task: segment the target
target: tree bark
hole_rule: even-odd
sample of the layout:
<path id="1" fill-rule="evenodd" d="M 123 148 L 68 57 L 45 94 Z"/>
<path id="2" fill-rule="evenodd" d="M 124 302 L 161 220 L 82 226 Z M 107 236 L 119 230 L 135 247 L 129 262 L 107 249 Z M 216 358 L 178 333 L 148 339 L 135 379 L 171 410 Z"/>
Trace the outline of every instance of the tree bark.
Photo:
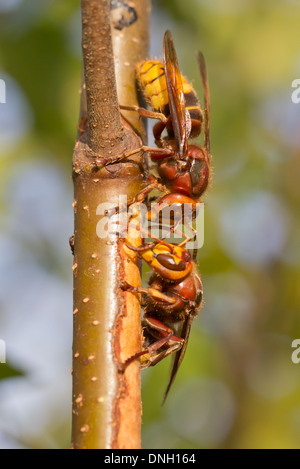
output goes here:
<path id="1" fill-rule="evenodd" d="M 141 324 L 140 303 L 136 295 L 124 292 L 119 288 L 120 280 L 125 280 L 136 286 L 140 285 L 139 261 L 129 250 L 124 249 L 122 241 L 115 235 L 110 238 L 101 238 L 100 227 L 103 213 L 101 204 L 110 203 L 118 205 L 120 195 L 133 198 L 143 187 L 143 175 L 141 169 L 141 155 L 137 155 L 128 161 L 102 166 L 117 156 L 141 146 L 142 124 L 134 113 L 126 113 L 126 121 L 120 115 L 119 104 L 138 105 L 135 83 L 134 64 L 148 55 L 150 0 L 141 0 L 134 2 L 117 2 L 105 0 L 82 0 L 82 40 L 85 86 L 83 86 L 79 132 L 73 156 L 74 204 L 75 223 L 74 232 L 74 312 L 73 365 L 73 404 L 72 447 L 80 449 L 115 448 L 139 448 L 141 444 L 140 430 L 141 422 L 140 366 L 138 361 L 132 362 L 123 374 L 119 365 L 141 349 Z M 114 40 L 114 56 L 112 46 L 112 35 Z M 138 244 L 140 240 L 136 239 L 131 241 Z"/>

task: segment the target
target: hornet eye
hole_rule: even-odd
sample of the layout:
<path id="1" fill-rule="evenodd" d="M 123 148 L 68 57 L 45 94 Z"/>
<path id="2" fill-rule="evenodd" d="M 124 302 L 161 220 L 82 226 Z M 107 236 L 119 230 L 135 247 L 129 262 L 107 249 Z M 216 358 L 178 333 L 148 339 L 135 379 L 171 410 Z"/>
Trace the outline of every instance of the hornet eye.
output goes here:
<path id="1" fill-rule="evenodd" d="M 158 254 L 156 257 L 159 263 L 166 268 L 170 270 L 177 271 L 184 271 L 186 267 L 185 263 L 182 261 L 178 262 L 178 263 L 175 261 L 173 256 L 166 254 Z"/>

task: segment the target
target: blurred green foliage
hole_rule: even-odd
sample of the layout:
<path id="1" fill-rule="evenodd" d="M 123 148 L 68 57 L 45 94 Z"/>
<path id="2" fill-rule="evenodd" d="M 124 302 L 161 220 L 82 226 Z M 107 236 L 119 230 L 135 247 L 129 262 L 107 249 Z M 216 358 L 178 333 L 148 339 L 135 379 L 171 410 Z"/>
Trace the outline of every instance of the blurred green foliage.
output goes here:
<path id="1" fill-rule="evenodd" d="M 153 9 L 152 36 L 159 48 L 155 53 L 160 56 L 164 29 L 172 29 L 182 71 L 193 83 L 200 97 L 202 92 L 194 51 L 201 49 L 206 57 L 211 95 L 211 134 L 214 174 L 210 190 L 205 199 L 205 243 L 199 254 L 199 269 L 204 284 L 205 304 L 194 325 L 185 359 L 165 405 L 160 407 L 169 372 L 168 360 L 143 373 L 143 444 L 145 448 L 300 448 L 300 366 L 291 362 L 292 340 L 300 337 L 300 248 L 299 191 L 300 169 L 300 105 L 291 103 L 292 81 L 300 76 L 300 60 L 299 35 L 300 1 L 218 0 L 155 0 Z M 43 162 L 59 168 L 71 194 L 70 175 L 72 150 L 74 145 L 78 118 L 80 77 L 81 72 L 79 6 L 75 0 L 65 2 L 28 0 L 10 11 L 0 13 L 0 78 L 4 75 L 17 85 L 25 103 L 26 129 L 0 148 L 0 183 L 6 195 L 1 204 L 2 213 L 8 218 L 6 198 L 14 195 L 7 185 L 8 175 L 25 165 Z M 26 444 L 63 447 L 67 445 L 70 420 L 47 422 L 41 420 L 40 439 L 26 440 Z M 60 260 L 53 258 L 53 250 L 45 251 L 51 259 L 44 263 L 59 279 L 66 278 Z M 62 405 L 69 405 L 66 394 L 57 394 L 51 405 L 54 413 Z M 10 314 L 4 307 L 5 321 L 0 320 L 0 339 Z M 14 129 L 4 127 L 0 132 L 2 138 Z M 7 125 L 15 126 L 15 116 Z M 35 257 L 35 248 L 31 247 L 31 256 Z M 68 283 L 71 292 L 71 274 Z"/>
<path id="2" fill-rule="evenodd" d="M 2 363 L 0 369 L 0 380 L 11 378 L 19 376 L 21 376 L 24 374 L 20 371 L 15 369 L 7 363 Z"/>

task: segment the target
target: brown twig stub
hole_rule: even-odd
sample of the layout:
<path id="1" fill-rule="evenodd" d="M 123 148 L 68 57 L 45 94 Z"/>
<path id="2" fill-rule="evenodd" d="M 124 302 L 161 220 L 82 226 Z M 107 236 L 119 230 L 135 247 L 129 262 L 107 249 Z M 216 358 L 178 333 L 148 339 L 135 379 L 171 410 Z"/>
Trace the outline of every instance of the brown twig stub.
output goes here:
<path id="1" fill-rule="evenodd" d="M 82 16 L 82 47 L 87 100 L 87 106 L 89 130 L 89 144 L 92 150 L 96 152 L 105 152 L 108 145 L 115 145 L 122 140 L 124 136 L 124 132 L 118 107 L 117 89 L 115 77 L 114 60 L 112 45 L 110 21 L 110 0 L 81 0 Z"/>

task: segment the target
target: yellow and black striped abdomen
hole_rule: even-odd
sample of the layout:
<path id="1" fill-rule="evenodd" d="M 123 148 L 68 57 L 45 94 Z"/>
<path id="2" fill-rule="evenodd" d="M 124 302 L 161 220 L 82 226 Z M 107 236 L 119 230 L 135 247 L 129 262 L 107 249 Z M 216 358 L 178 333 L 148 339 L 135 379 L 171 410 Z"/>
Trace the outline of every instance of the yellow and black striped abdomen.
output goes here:
<path id="1" fill-rule="evenodd" d="M 186 111 L 188 111 L 191 122 L 191 129 L 189 137 L 194 138 L 200 134 L 202 126 L 203 120 L 203 112 L 201 108 L 200 109 L 200 104 L 197 96 L 194 90 L 191 85 L 186 81 L 183 85 L 185 100 Z M 185 79 L 182 77 L 183 81 Z"/>
<path id="2" fill-rule="evenodd" d="M 148 60 L 140 62 L 136 66 L 137 78 L 141 89 L 147 101 L 150 105 L 153 111 L 160 112 L 164 114 L 167 118 L 169 115 L 169 103 L 167 87 L 164 68 L 164 64 L 160 61 L 156 60 Z M 194 127 L 201 127 L 203 119 L 203 115 L 198 98 L 191 84 L 181 75 L 185 100 L 186 109 L 189 113 L 191 120 L 194 121 Z M 194 134 L 198 134 L 197 130 Z"/>
<path id="3" fill-rule="evenodd" d="M 145 98 L 150 105 L 153 111 L 160 112 L 166 115 L 164 111 L 165 111 L 168 106 L 168 97 L 167 86 L 165 77 L 164 66 L 162 62 L 153 60 L 147 60 L 149 61 L 144 61 L 137 64 L 136 70 L 138 81 Z"/>

